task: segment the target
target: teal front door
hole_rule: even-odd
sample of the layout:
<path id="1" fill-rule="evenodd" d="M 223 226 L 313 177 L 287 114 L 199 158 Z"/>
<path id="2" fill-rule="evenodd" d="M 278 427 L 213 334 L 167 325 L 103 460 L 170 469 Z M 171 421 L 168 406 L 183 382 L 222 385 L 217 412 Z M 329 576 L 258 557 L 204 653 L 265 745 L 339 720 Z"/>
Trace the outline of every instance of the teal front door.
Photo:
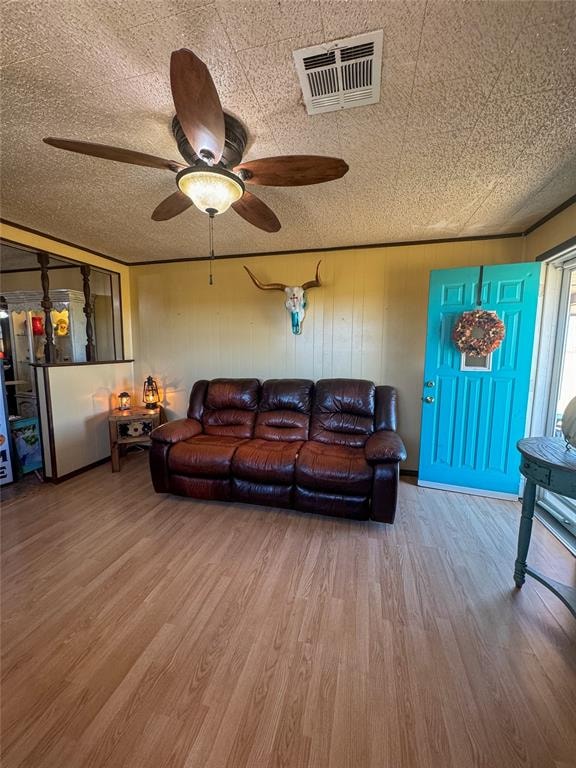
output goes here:
<path id="1" fill-rule="evenodd" d="M 516 442 L 525 434 L 540 279 L 540 264 L 532 262 L 432 271 L 430 281 L 427 335 L 423 388 L 419 475 L 419 485 L 504 497 L 517 497 L 520 479 Z M 461 313 L 476 309 L 493 310 L 505 324 L 505 337 L 500 347 L 487 357 L 476 359 L 463 357 L 451 338 L 454 326 Z"/>

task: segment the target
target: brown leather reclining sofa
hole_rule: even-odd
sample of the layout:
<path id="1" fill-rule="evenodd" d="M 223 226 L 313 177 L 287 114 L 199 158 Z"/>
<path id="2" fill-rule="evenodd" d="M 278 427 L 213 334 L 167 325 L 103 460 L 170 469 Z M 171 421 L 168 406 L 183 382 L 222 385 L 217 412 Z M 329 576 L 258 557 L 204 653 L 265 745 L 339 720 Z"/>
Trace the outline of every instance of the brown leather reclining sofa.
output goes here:
<path id="1" fill-rule="evenodd" d="M 396 392 L 394 388 L 356 379 L 326 379 L 316 382 L 299 379 L 274 379 L 261 383 L 256 379 L 215 379 L 196 382 L 191 393 L 187 417 L 161 425 L 151 433 L 150 467 L 155 490 L 203 499 L 233 500 L 338 516 L 392 523 L 395 515 L 400 460 L 407 458 L 403 442 L 396 432 Z"/>

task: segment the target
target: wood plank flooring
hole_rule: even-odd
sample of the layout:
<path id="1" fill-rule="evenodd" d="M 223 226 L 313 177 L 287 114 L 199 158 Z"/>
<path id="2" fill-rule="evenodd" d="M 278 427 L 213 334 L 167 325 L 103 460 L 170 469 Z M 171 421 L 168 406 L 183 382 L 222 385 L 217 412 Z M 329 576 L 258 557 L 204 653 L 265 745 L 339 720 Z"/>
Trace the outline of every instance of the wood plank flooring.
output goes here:
<path id="1" fill-rule="evenodd" d="M 146 455 L 129 455 L 116 475 L 107 464 L 58 486 L 28 486 L 23 495 L 8 491 L 3 505 L 2 768 L 554 768 L 576 767 L 576 621 L 553 595 L 532 579 L 518 592 L 511 582 L 520 505 L 426 489 L 403 481 L 395 526 L 352 522 L 252 506 L 202 502 L 154 494 L 149 481 Z M 558 580 L 574 584 L 574 560 L 539 523 L 535 525 L 529 561 Z"/>

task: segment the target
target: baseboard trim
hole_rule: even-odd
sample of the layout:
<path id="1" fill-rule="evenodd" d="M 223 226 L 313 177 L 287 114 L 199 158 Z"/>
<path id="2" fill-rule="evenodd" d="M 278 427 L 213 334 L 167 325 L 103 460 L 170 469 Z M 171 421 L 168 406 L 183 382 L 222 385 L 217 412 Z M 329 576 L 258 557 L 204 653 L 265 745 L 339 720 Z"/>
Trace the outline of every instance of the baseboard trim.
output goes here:
<path id="1" fill-rule="evenodd" d="M 517 501 L 519 497 L 518 493 L 509 493 L 492 491 L 481 489 L 471 488 L 421 480 L 419 479 L 417 485 L 423 487 L 471 495 L 481 496 L 491 498 Z"/>
<path id="2" fill-rule="evenodd" d="M 110 456 L 109 456 L 61 476 L 55 477 L 45 477 L 44 480 L 49 483 L 58 484 L 97 467 L 106 463 L 110 462 Z"/>

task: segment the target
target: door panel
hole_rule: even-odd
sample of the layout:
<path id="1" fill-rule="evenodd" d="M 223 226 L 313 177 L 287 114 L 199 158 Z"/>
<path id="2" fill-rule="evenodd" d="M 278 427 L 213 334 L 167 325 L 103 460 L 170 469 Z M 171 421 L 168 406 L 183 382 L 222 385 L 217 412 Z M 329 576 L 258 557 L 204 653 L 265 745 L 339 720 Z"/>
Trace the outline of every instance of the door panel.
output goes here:
<path id="1" fill-rule="evenodd" d="M 540 277 L 540 264 L 528 263 L 432 271 L 431 275 L 423 393 L 422 422 L 419 480 L 423 484 L 434 484 L 506 494 L 517 494 L 519 486 L 519 461 L 515 447 L 517 440 L 524 435 Z M 491 371 L 461 371 L 461 354 L 451 339 L 454 323 L 462 312 L 478 308 L 495 311 L 505 324 L 506 334 L 503 343 L 492 355 Z"/>

